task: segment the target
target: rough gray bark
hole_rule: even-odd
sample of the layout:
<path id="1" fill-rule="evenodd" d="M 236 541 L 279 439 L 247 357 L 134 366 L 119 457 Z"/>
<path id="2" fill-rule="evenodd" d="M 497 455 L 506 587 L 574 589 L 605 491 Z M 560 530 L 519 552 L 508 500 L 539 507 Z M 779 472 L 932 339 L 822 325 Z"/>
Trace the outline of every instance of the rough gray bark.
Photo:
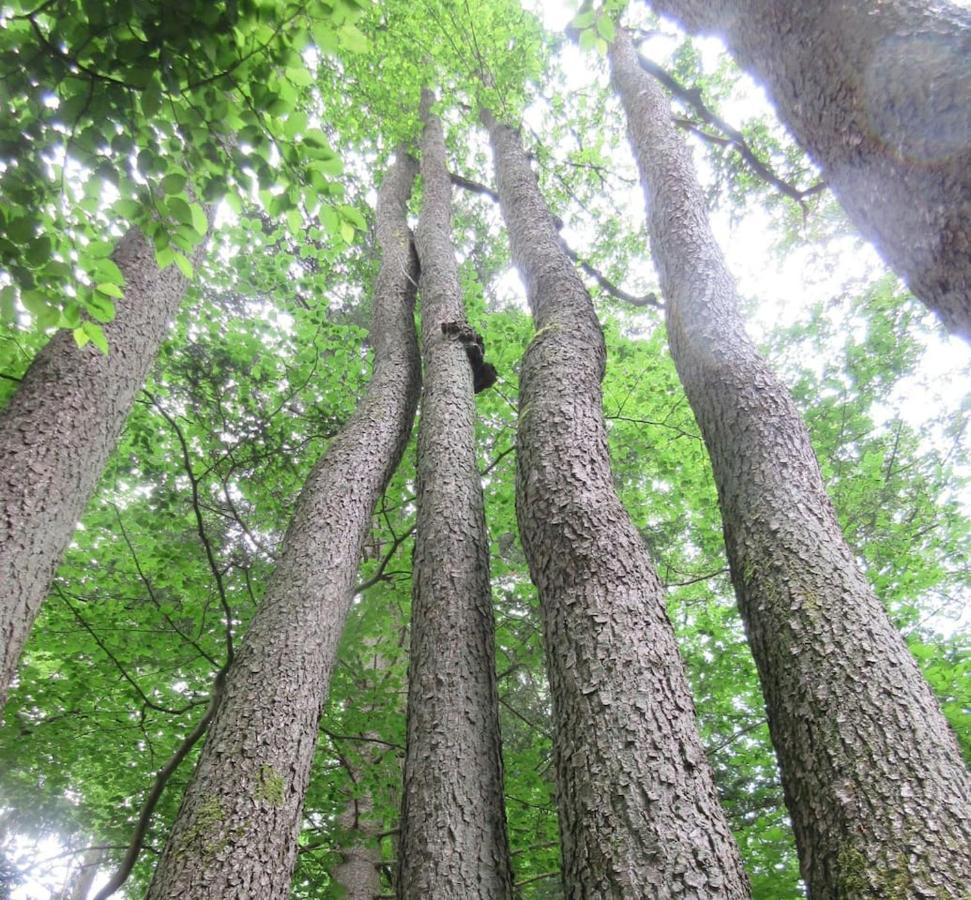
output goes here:
<path id="1" fill-rule="evenodd" d="M 125 277 L 124 298 L 118 301 L 116 319 L 103 327 L 111 351 L 106 357 L 91 344 L 79 349 L 68 331 L 58 332 L 36 357 L 14 395 L 0 412 L 0 639 L 0 711 L 4 704 L 25 641 L 50 586 L 50 582 L 123 427 L 137 390 L 141 388 L 188 283 L 174 264 L 160 272 L 151 243 L 135 228 L 121 239 L 112 257 Z"/>
<path id="2" fill-rule="evenodd" d="M 914 292 L 952 330 L 971 340 L 971 64 L 971 9 L 940 0 L 830 0 L 826 2 L 779 2 L 775 0 L 650 0 L 653 9 L 678 19 L 688 30 L 713 32 L 723 38 L 736 60 L 764 85 L 783 122 L 816 163 L 849 216 Z"/>
<path id="3" fill-rule="evenodd" d="M 381 892 L 381 882 L 379 868 L 382 860 L 380 850 L 373 841 L 380 830 L 372 819 L 373 801 L 370 796 L 350 800 L 336 822 L 341 830 L 342 838 L 339 848 L 340 857 L 331 874 L 332 879 L 342 892 L 338 895 L 347 900 L 374 900 Z"/>
<path id="4" fill-rule="evenodd" d="M 710 453 L 718 490 L 733 581 L 760 677 L 806 884 L 817 898 L 902 897 L 963 897 L 971 882 L 971 783 L 954 739 L 930 690 L 843 539 L 805 427 L 787 389 L 762 360 L 744 330 L 733 281 L 710 229 L 704 199 L 685 143 L 671 121 L 669 106 L 657 83 L 640 70 L 629 37 L 621 31 L 610 51 L 613 78 L 628 116 L 630 137 L 644 186 L 652 250 L 666 304 L 671 352 Z"/>
<path id="5" fill-rule="evenodd" d="M 397 890 L 401 899 L 511 898 L 512 886 L 504 807 L 488 541 L 475 445 L 475 409 L 472 369 L 462 343 L 443 332 L 442 324 L 466 321 L 451 236 L 451 184 L 445 164 L 445 147 L 441 123 L 431 112 L 432 95 L 425 90 L 422 99 L 422 160 L 423 204 L 415 235 L 421 266 L 421 320 L 425 376 L 419 428 L 417 511 L 409 677 L 408 720 Z"/>
<path id="6" fill-rule="evenodd" d="M 560 242 L 516 132 L 483 113 L 493 147 L 499 196 L 514 259 L 524 278 L 537 330 L 522 363 L 517 451 L 517 513 L 525 551 L 541 603 L 553 708 L 555 760 L 566 895 L 572 898 L 743 898 L 750 894 L 736 847 L 715 793 L 712 774 L 697 732 L 694 709 L 659 581 L 640 536 L 616 495 L 611 478 L 601 392 L 605 355 L 603 335 L 589 296 Z"/>
<path id="7" fill-rule="evenodd" d="M 223 695 L 147 896 L 175 900 L 287 897 L 296 852 L 301 810 L 316 742 L 318 723 L 340 637 L 354 591 L 354 580 L 375 503 L 397 465 L 410 432 L 419 388 L 420 372 L 413 317 L 417 265 L 406 220 L 406 207 L 416 169 L 414 161 L 401 153 L 383 181 L 378 195 L 377 232 L 383 259 L 374 290 L 371 342 L 374 349 L 374 371 L 369 387 L 354 414 L 313 469 L 301 493 L 266 595 L 227 674 Z"/>

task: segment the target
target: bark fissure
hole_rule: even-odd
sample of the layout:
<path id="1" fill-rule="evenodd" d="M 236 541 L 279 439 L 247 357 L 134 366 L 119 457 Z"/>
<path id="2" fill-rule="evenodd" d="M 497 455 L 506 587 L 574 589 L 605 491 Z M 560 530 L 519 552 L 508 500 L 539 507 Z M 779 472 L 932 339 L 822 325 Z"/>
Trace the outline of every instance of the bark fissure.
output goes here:
<path id="1" fill-rule="evenodd" d="M 421 379 L 413 315 L 417 262 L 406 218 L 408 201 L 417 166 L 401 151 L 385 177 L 378 194 L 377 232 L 382 258 L 375 286 L 370 336 L 374 352 L 374 374 L 356 411 L 316 464 L 302 490 L 265 597 L 235 655 L 203 750 L 147 896 L 183 900 L 248 897 L 286 897 L 296 855 L 301 809 L 316 743 L 318 724 L 343 627 L 355 590 L 354 581 L 374 506 L 395 469 L 410 433 Z"/>
<path id="2" fill-rule="evenodd" d="M 590 298 L 560 242 L 517 133 L 482 112 L 492 141 L 499 195 L 513 257 L 524 279 L 537 330 L 522 362 L 517 450 L 517 514 L 530 572 L 540 596 L 553 707 L 555 763 L 566 894 L 572 898 L 623 897 L 748 897 L 748 887 L 734 842 L 715 793 L 712 774 L 697 733 L 694 709 L 658 578 L 639 535 L 615 493 L 610 472 L 601 390 L 605 361 L 604 338 Z"/>
<path id="3" fill-rule="evenodd" d="M 732 578 L 761 682 L 805 879 L 813 896 L 822 898 L 963 896 L 971 866 L 971 785 L 955 741 L 928 686 L 856 562 L 841 533 L 805 427 L 790 394 L 758 354 L 744 330 L 734 284 L 709 226 L 704 197 L 691 163 L 690 152 L 672 123 L 668 101 L 654 80 L 641 71 L 630 38 L 621 31 L 610 52 L 613 79 L 627 114 L 631 143 L 642 176 L 652 250 L 664 297 L 672 355 L 709 451 L 719 495 Z"/>
<path id="4" fill-rule="evenodd" d="M 444 138 L 441 123 L 431 112 L 432 95 L 425 91 L 422 100 L 422 160 L 423 203 L 415 237 L 422 269 L 420 283 L 424 380 L 418 443 L 418 485 L 409 681 L 408 730 L 401 829 L 399 892 L 401 898 L 511 898 L 512 884 L 504 808 L 488 540 L 475 445 L 475 407 L 472 366 L 455 327 L 442 328 L 466 321 L 451 234 L 451 183 L 446 167 Z"/>

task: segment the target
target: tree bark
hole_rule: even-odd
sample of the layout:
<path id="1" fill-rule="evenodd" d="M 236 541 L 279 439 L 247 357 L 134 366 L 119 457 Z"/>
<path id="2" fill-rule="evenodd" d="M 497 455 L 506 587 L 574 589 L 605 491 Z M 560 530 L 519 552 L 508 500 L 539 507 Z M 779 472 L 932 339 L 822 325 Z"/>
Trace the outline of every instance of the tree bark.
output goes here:
<path id="1" fill-rule="evenodd" d="M 788 391 L 760 357 L 745 332 L 732 279 L 709 226 L 704 197 L 692 167 L 690 152 L 671 120 L 668 103 L 656 82 L 640 70 L 631 40 L 621 30 L 610 51 L 613 79 L 627 113 L 630 137 L 644 187 L 651 245 L 663 292 L 672 355 L 709 451 L 718 488 L 732 578 L 760 676 L 805 880 L 815 898 L 964 896 L 971 870 L 971 782 L 938 704 L 843 538 L 804 425 Z"/>
<path id="2" fill-rule="evenodd" d="M 504 807 L 488 541 L 475 445 L 475 406 L 472 368 L 463 343 L 444 331 L 443 325 L 466 322 L 451 236 L 451 184 L 445 164 L 445 147 L 441 123 L 431 112 L 432 95 L 426 90 L 422 97 L 422 161 L 423 205 L 415 236 L 421 265 L 420 293 L 425 380 L 419 429 L 417 514 L 409 676 L 408 729 L 401 825 L 399 892 L 400 898 L 511 898 L 511 873 Z"/>
<path id="3" fill-rule="evenodd" d="M 112 256 L 125 278 L 124 297 L 117 304 L 115 320 L 103 327 L 111 352 L 106 356 L 90 344 L 78 349 L 69 331 L 58 332 L 35 358 L 14 395 L 0 412 L 0 607 L 0 708 L 1 712 L 23 647 L 61 559 L 121 432 L 137 390 L 141 388 L 185 291 L 188 282 L 175 265 L 158 270 L 153 245 L 135 228 L 122 237 Z"/>
<path id="4" fill-rule="evenodd" d="M 851 219 L 920 300 L 937 313 L 948 328 L 971 341 L 971 102 L 971 10 L 942 0 L 830 0 L 826 2 L 782 3 L 771 0 L 650 0 L 654 10 L 674 17 L 691 31 L 714 32 L 724 40 L 736 60 L 763 84 L 789 130 L 818 166 Z"/>
<path id="5" fill-rule="evenodd" d="M 371 338 L 375 357 L 373 377 L 357 410 L 314 467 L 302 491 L 264 599 L 227 674 L 223 695 L 147 897 L 175 900 L 287 897 L 295 858 L 302 805 L 316 743 L 318 722 L 341 634 L 354 591 L 354 580 L 374 505 L 396 467 L 411 430 L 420 378 L 413 312 L 417 265 L 406 220 L 406 207 L 417 166 L 401 152 L 382 183 L 378 196 L 377 231 L 383 258 L 375 287 Z"/>
<path id="6" fill-rule="evenodd" d="M 590 298 L 560 242 L 516 132 L 482 113 L 490 132 L 502 211 L 509 233 L 512 255 L 523 276 L 537 330 L 522 363 L 517 451 L 517 512 L 525 552 L 541 604 L 553 708 L 555 760 L 566 895 L 572 898 L 748 897 L 749 891 L 736 846 L 715 793 L 712 774 L 697 732 L 694 709 L 659 581 L 640 536 L 616 495 L 611 478 L 601 391 L 606 356 L 603 335 Z"/>

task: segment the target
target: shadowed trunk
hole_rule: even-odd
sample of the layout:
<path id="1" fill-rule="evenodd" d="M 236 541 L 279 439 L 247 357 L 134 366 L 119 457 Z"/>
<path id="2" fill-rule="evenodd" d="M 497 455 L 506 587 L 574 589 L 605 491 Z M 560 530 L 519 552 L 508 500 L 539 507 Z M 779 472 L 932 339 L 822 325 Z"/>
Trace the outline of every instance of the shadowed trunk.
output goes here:
<path id="1" fill-rule="evenodd" d="M 854 223 L 906 282 L 915 295 L 938 314 L 947 327 L 971 341 L 971 64 L 971 10 L 940 0 L 828 0 L 824 2 L 779 2 L 775 0 L 650 0 L 655 11 L 674 17 L 691 31 L 713 32 L 723 38 L 735 59 L 765 87 L 782 120 L 815 163 Z"/>
<path id="2" fill-rule="evenodd" d="M 759 673 L 805 879 L 814 898 L 964 896 L 971 870 L 971 781 L 934 696 L 844 541 L 804 425 L 788 391 L 760 357 L 745 332 L 732 279 L 710 229 L 704 199 L 685 143 L 672 124 L 668 102 L 656 82 L 640 70 L 630 38 L 622 30 L 610 51 L 614 82 L 628 115 L 630 137 L 644 187 L 651 245 L 665 300 L 671 352 L 709 451 L 719 494 L 732 577 Z"/>
<path id="3" fill-rule="evenodd" d="M 464 344 L 448 326 L 464 324 L 465 317 L 451 237 L 451 184 L 446 168 L 442 125 L 431 112 L 432 96 L 426 90 L 422 97 L 422 161 L 423 205 L 415 236 L 421 265 L 420 295 L 425 376 L 419 428 L 417 520 L 409 675 L 408 724 L 400 846 L 399 898 L 434 899 L 511 898 L 512 887 L 504 808 L 488 542 L 475 448 L 475 407 L 472 366 Z"/>
<path id="4" fill-rule="evenodd" d="M 555 759 L 566 895 L 571 898 L 614 897 L 648 898 L 697 897 L 743 898 L 750 895 L 736 847 L 715 793 L 712 774 L 698 735 L 693 704 L 665 606 L 662 588 L 638 533 L 616 495 L 611 478 L 601 392 L 605 361 L 604 339 L 589 296 L 562 246 L 516 132 L 482 113 L 490 132 L 502 211 L 509 232 L 512 255 L 523 276 L 537 330 L 522 362 L 517 450 L 517 511 L 524 548 L 541 603 L 553 707 Z"/>
<path id="5" fill-rule="evenodd" d="M 302 804 L 316 743 L 318 722 L 341 634 L 354 592 L 354 580 L 374 505 L 394 471 L 409 436 L 418 395 L 420 372 L 412 309 L 417 265 L 406 220 L 406 207 L 417 166 L 401 152 L 382 183 L 378 196 L 377 233 L 383 259 L 374 290 L 371 342 L 374 349 L 374 374 L 357 410 L 314 467 L 302 491 L 264 599 L 227 674 L 224 691 L 199 760 L 148 893 L 153 900 L 220 900 L 287 897 L 295 859 Z"/>
<path id="6" fill-rule="evenodd" d="M 25 641 L 50 586 L 51 580 L 120 434 L 134 399 L 155 359 L 170 320 L 179 307 L 188 282 L 175 264 L 159 271 L 152 243 L 134 228 L 122 238 L 111 256 L 125 277 L 124 298 L 117 301 L 115 319 L 103 327 L 110 351 L 106 357 L 91 344 L 79 349 L 69 331 L 59 331 L 35 358 L 15 393 L 0 413 L 0 669 L 0 714 Z M 197 263 L 203 253 L 201 245 L 192 260 Z"/>

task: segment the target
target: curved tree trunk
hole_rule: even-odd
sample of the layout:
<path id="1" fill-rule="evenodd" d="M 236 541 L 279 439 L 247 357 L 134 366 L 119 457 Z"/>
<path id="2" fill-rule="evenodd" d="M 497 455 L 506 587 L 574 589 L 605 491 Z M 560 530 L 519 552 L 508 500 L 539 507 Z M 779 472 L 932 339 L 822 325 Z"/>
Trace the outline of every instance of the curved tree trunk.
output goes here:
<path id="1" fill-rule="evenodd" d="M 606 358 L 603 335 L 587 292 L 561 245 L 516 132 L 483 114 L 492 142 L 500 200 L 514 260 L 523 274 L 537 331 L 525 355 L 521 372 L 518 440 L 517 511 L 524 547 L 541 603 L 553 707 L 556 774 L 567 896 L 573 898 L 748 897 L 748 886 L 733 839 L 715 793 L 712 774 L 697 731 L 693 705 L 659 582 L 640 536 L 614 492 L 610 469 L 600 387 Z"/>
<path id="2" fill-rule="evenodd" d="M 656 82 L 640 70 L 630 38 L 621 31 L 610 52 L 614 82 L 627 112 L 631 141 L 644 185 L 652 250 L 666 304 L 671 352 L 710 453 L 718 490 L 733 581 L 760 676 L 805 880 L 815 898 L 964 896 L 971 876 L 971 783 L 954 739 L 928 686 L 843 539 L 805 427 L 787 389 L 762 360 L 744 330 L 733 282 L 709 227 L 705 203 L 687 147 L 671 121 L 668 103 Z"/>
<path id="3" fill-rule="evenodd" d="M 723 38 L 736 60 L 764 85 L 783 122 L 816 163 L 853 222 L 904 279 L 915 295 L 938 314 L 947 327 L 971 341 L 971 65 L 971 10 L 942 0 L 829 0 L 825 2 L 779 2 L 775 0 L 650 0 L 652 8 L 678 20 L 691 31 L 713 32 Z"/>
<path id="4" fill-rule="evenodd" d="M 287 897 L 296 852 L 301 809 L 317 738 L 317 727 L 339 641 L 354 590 L 353 583 L 375 503 L 397 465 L 411 429 L 419 386 L 420 372 L 413 317 L 414 288 L 417 266 L 406 221 L 406 207 L 417 166 L 403 152 L 388 172 L 378 194 L 377 231 L 383 259 L 375 287 L 371 339 L 374 350 L 374 375 L 355 413 L 313 469 L 301 493 L 266 595 L 227 674 L 223 695 L 147 896 L 172 900 L 220 900 Z"/>
<path id="5" fill-rule="evenodd" d="M 399 897 L 420 899 L 511 898 L 512 886 L 504 807 L 488 541 L 475 447 L 475 408 L 472 367 L 464 345 L 442 325 L 466 323 L 451 235 L 451 183 L 445 166 L 445 147 L 441 123 L 431 112 L 432 95 L 426 90 L 422 98 L 422 159 L 423 205 L 415 235 L 421 266 L 420 295 L 425 376 L 419 428 L 417 518 L 409 675 L 408 728 L 401 826 Z"/>
<path id="6" fill-rule="evenodd" d="M 124 297 L 117 303 L 115 320 L 103 327 L 110 351 L 107 357 L 90 344 L 79 349 L 68 331 L 61 331 L 39 352 L 13 396 L 0 412 L 0 669 L 0 712 L 4 704 L 23 647 L 57 567 L 115 445 L 134 399 L 155 359 L 170 320 L 180 305 L 188 282 L 175 265 L 159 271 L 152 244 L 136 228 L 122 237 L 112 256 L 125 278 Z M 201 246 L 193 261 L 202 255 Z"/>

